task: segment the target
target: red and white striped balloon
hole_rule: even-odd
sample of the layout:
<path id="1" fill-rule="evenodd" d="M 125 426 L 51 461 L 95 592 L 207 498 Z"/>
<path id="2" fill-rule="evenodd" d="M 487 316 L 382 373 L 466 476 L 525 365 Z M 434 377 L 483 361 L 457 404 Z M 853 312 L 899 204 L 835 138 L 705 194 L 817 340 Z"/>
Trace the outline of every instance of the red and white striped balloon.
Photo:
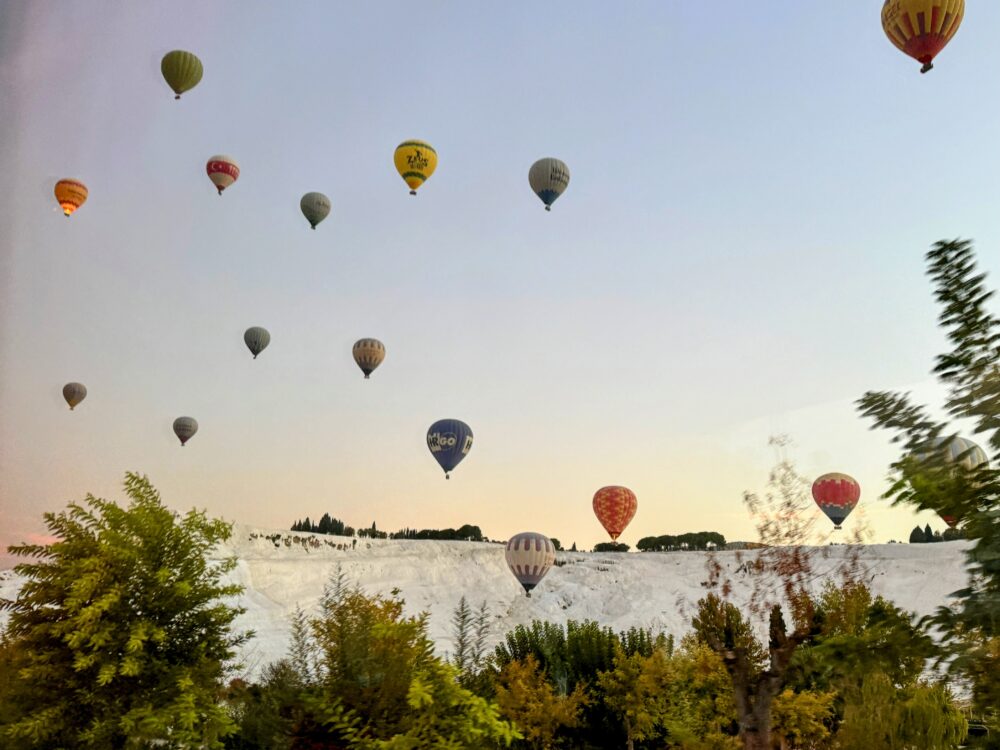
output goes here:
<path id="1" fill-rule="evenodd" d="M 232 157 L 224 155 L 215 155 L 208 160 L 206 167 L 207 173 L 212 182 L 217 188 L 219 195 L 228 187 L 232 185 L 238 178 L 240 173 L 240 168 L 236 161 Z"/>

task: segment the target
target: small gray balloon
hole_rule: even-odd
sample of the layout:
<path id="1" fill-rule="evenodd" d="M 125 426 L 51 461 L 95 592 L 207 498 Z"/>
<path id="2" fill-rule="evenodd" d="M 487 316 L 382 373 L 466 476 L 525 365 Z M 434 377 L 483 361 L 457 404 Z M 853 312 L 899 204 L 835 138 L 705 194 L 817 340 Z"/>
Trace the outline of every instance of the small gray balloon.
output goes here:
<path id="1" fill-rule="evenodd" d="M 72 411 L 87 395 L 87 389 L 83 384 L 75 382 L 70 382 L 65 385 L 62 390 L 63 396 Z"/>
<path id="2" fill-rule="evenodd" d="M 198 430 L 198 423 L 194 418 L 188 417 L 179 417 L 173 421 L 173 430 L 176 436 L 180 439 L 182 447 Z"/>
<path id="3" fill-rule="evenodd" d="M 255 360 L 259 353 L 267 347 L 270 341 L 270 333 L 263 327 L 254 326 L 246 330 L 244 334 L 244 341 L 252 354 Z"/>
<path id="4" fill-rule="evenodd" d="M 300 208 L 313 229 L 329 215 L 331 208 L 331 203 L 328 197 L 321 193 L 317 192 L 311 192 L 304 195 L 300 202 Z"/>

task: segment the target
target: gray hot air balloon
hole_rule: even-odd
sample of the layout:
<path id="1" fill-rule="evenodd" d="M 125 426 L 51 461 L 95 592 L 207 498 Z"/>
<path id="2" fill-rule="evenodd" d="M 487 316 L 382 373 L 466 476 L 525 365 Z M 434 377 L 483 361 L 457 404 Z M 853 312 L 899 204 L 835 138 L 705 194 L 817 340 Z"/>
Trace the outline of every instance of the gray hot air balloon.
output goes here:
<path id="1" fill-rule="evenodd" d="M 317 192 L 311 192 L 304 195 L 300 202 L 300 208 L 310 224 L 312 229 L 315 230 L 317 225 L 327 217 L 331 209 L 331 204 L 329 198 L 324 194 Z"/>
<path id="2" fill-rule="evenodd" d="M 70 382 L 65 385 L 62 390 L 63 396 L 72 411 L 87 395 L 87 389 L 83 384 L 75 382 Z"/>
<path id="3" fill-rule="evenodd" d="M 567 187 L 570 179 L 570 172 L 565 163 L 552 157 L 538 160 L 532 165 L 529 171 L 529 184 L 531 188 L 543 202 L 547 211 L 551 210 L 551 206 Z"/>
<path id="4" fill-rule="evenodd" d="M 179 417 L 173 421 L 173 430 L 175 434 L 180 440 L 183 447 L 190 438 L 194 436 L 198 429 L 198 423 L 194 418 L 188 417 Z"/>
<path id="5" fill-rule="evenodd" d="M 252 354 L 255 360 L 259 353 L 267 347 L 270 341 L 270 334 L 265 328 L 257 326 L 246 329 L 244 336 L 244 341 Z"/>

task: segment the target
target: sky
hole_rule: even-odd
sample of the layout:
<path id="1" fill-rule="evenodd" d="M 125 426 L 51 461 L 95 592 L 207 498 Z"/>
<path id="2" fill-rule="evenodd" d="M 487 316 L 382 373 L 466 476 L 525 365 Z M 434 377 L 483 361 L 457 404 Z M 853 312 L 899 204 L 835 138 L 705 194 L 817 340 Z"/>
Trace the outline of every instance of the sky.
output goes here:
<path id="1" fill-rule="evenodd" d="M 755 537 L 741 493 L 763 490 L 775 457 L 768 437 L 789 434 L 789 456 L 807 479 L 832 470 L 853 474 L 862 485 L 862 503 L 844 526 L 866 525 L 872 541 L 905 540 L 914 525 L 941 521 L 880 500 L 895 448 L 856 413 L 854 401 L 868 390 L 903 390 L 936 405 L 944 394 L 929 376 L 936 355 L 946 349 L 923 259 L 933 241 L 958 237 L 974 239 L 982 269 L 999 278 L 1000 103 L 982 77 L 996 66 L 1000 5 L 970 2 L 963 25 L 928 75 L 890 44 L 879 25 L 880 3 L 683 3 L 661 1 L 620 5 L 592 2 L 474 4 L 330 3 L 6 4 L 0 12 L 0 166 L 6 182 L 0 216 L 0 545 L 45 538 L 43 515 L 89 493 L 118 500 L 125 471 L 146 473 L 173 509 L 197 507 L 233 521 L 277 528 L 328 512 L 354 526 L 437 528 L 472 523 L 494 539 L 533 529 L 585 548 L 607 538 L 590 510 L 595 490 L 620 483 L 636 491 L 640 509 L 621 540 L 710 529 L 736 540 Z M 473 449 L 448 482 L 426 448 L 426 427 L 442 417 L 462 418 L 476 434 Z M 437 171 L 413 198 L 392 165 L 394 146 L 413 137 L 431 142 L 440 157 Z M 564 160 L 572 173 L 569 187 L 549 214 L 527 186 L 528 167 L 545 155 Z M 159 73 L 159 58 L 176 47 L 197 53 L 205 67 L 203 82 L 176 102 Z M 58 210 L 51 188 L 60 177 L 80 178 L 91 190 L 87 203 L 67 221 Z M 387 358 L 367 382 L 351 359 L 351 344 L 364 336 L 385 342 Z M 220 152 L 239 160 L 240 179 L 220 198 L 204 172 L 206 159 Z M 298 210 L 299 198 L 311 190 L 330 196 L 332 214 L 314 233 Z M 272 344 L 253 361 L 241 335 L 252 324 L 268 328 Z M 196 417 L 201 430 L 182 450 L 170 426 L 179 415 Z M 60 393 L 69 380 L 86 384 L 88 399 L 70 413 Z"/>

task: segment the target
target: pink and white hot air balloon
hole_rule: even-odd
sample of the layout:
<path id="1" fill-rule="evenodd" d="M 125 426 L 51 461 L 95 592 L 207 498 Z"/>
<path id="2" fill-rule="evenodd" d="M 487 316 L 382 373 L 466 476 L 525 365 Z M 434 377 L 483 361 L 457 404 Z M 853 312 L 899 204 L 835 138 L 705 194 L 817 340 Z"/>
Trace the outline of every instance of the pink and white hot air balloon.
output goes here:
<path id="1" fill-rule="evenodd" d="M 224 155 L 215 155 L 208 160 L 206 167 L 207 173 L 212 182 L 216 187 L 220 196 L 225 189 L 230 186 L 238 179 L 240 172 L 240 168 L 236 161 L 232 157 Z"/>
<path id="2" fill-rule="evenodd" d="M 530 592 L 542 579 L 552 566 L 555 560 L 555 549 L 550 539 L 542 534 L 534 532 L 523 532 L 516 535 L 509 540 L 506 547 L 506 562 L 514 575 L 524 588 L 529 598 Z"/>

